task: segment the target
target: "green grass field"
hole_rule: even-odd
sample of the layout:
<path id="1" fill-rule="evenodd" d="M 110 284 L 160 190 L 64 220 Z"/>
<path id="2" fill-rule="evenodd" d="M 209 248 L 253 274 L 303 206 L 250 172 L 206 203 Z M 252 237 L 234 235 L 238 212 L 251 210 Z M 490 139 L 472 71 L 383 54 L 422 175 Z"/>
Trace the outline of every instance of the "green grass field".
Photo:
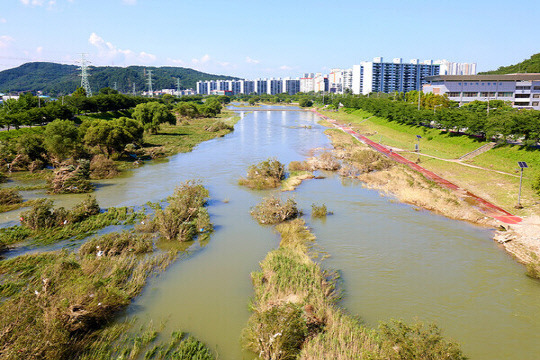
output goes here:
<path id="1" fill-rule="evenodd" d="M 517 145 L 507 145 L 498 146 L 466 162 L 487 169 L 502 171 L 519 176 L 517 161 L 526 161 L 530 167 L 524 171 L 521 202 L 525 209 L 515 209 L 519 188 L 519 177 L 501 174 L 492 171 L 468 167 L 458 163 L 439 160 L 420 155 L 421 165 L 427 169 L 433 171 L 439 175 L 513 213 L 523 216 L 540 213 L 540 196 L 534 193 L 531 187 L 534 178 L 540 174 L 540 150 L 527 148 Z M 343 111 L 325 113 L 330 117 L 344 123 L 350 123 L 353 129 L 374 141 L 390 146 L 410 151 L 414 149 L 417 134 L 421 136 L 420 147 L 422 153 L 443 159 L 454 160 L 465 154 L 478 148 L 486 143 L 475 138 L 464 135 L 454 135 L 435 129 L 400 124 L 376 117 L 371 117 L 369 113 L 362 110 L 356 110 L 349 114 Z M 407 158 L 414 161 L 420 156 L 413 153 L 402 153 Z"/>

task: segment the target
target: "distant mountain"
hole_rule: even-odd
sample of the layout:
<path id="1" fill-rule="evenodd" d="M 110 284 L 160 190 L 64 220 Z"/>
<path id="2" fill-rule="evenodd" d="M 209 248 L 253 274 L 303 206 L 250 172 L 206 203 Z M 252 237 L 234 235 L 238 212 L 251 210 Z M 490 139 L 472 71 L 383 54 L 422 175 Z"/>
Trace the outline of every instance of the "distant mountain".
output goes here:
<path id="1" fill-rule="evenodd" d="M 501 74 L 524 73 L 540 73 L 540 53 L 537 54 L 532 55 L 530 59 L 527 59 L 517 64 L 508 66 L 501 66 L 496 70 L 478 73 L 481 74 Z"/>
<path id="2" fill-rule="evenodd" d="M 228 76 L 208 74 L 187 68 L 177 67 L 146 67 L 140 66 L 118 67 L 99 67 L 89 66 L 89 81 L 93 93 L 97 93 L 101 88 L 108 87 L 114 88 L 115 82 L 119 92 L 131 93 L 135 83 L 135 90 L 139 92 L 147 89 L 147 79 L 145 75 L 147 70 L 152 70 L 153 90 L 176 88 L 177 84 L 176 78 L 180 78 L 180 84 L 183 89 L 196 87 L 196 82 L 215 79 L 232 80 L 237 78 Z M 62 94 L 71 94 L 81 83 L 78 66 L 44 62 L 33 62 L 24 64 L 16 68 L 0 71 L 0 92 L 17 91 L 42 91 L 47 94 L 57 95 Z"/>

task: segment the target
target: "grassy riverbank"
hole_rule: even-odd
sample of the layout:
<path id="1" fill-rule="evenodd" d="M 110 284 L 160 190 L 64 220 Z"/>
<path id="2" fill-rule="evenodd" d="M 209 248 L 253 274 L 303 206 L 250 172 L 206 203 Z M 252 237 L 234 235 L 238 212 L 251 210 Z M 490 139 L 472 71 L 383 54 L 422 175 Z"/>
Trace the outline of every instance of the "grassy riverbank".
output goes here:
<path id="1" fill-rule="evenodd" d="M 362 110 L 348 112 L 341 110 L 337 112 L 330 112 L 326 115 L 343 123 L 350 124 L 354 130 L 376 142 L 402 150 L 413 151 L 417 142 L 416 135 L 421 135 L 420 145 L 421 153 L 402 153 L 402 155 L 414 161 L 420 158 L 420 165 L 438 174 L 444 178 L 520 216 L 529 216 L 535 214 L 540 214 L 540 199 L 531 188 L 532 181 L 540 172 L 540 150 L 531 150 L 518 145 L 502 145 L 462 163 L 455 160 L 487 143 L 475 137 L 450 133 L 436 129 L 418 126 L 411 126 L 400 124 L 376 117 Z M 515 210 L 519 188 L 519 175 L 517 171 L 517 161 L 526 161 L 530 168 L 525 171 L 523 182 L 521 202 L 524 208 Z M 510 174 L 503 174 L 495 171 L 505 172 Z M 472 165 L 478 167 L 470 167 L 465 165 Z"/>
<path id="2" fill-rule="evenodd" d="M 269 253 L 261 263 L 261 271 L 252 273 L 252 277 L 255 293 L 251 306 L 252 314 L 243 333 L 243 343 L 246 348 L 256 353 L 263 359 L 397 359 L 464 359 L 463 355 L 456 344 L 446 341 L 435 326 L 424 327 L 420 323 L 411 326 L 398 321 L 382 325 L 377 329 L 371 329 L 364 326 L 355 318 L 347 314 L 338 305 L 340 294 L 337 283 L 337 273 L 325 270 L 313 260 L 314 254 L 311 249 L 315 241 L 315 237 L 300 218 L 276 225 L 276 230 L 281 234 L 280 248 Z"/>

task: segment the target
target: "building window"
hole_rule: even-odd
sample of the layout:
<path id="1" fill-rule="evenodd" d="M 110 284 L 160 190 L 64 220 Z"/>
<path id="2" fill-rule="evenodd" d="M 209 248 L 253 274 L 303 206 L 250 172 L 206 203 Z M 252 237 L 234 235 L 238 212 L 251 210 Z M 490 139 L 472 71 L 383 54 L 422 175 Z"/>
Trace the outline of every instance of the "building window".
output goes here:
<path id="1" fill-rule="evenodd" d="M 499 91 L 498 96 L 503 97 L 512 97 L 513 95 L 513 93 L 511 92 L 500 92 Z"/>
<path id="2" fill-rule="evenodd" d="M 458 85 L 461 86 L 461 82 L 459 82 Z"/>
<path id="3" fill-rule="evenodd" d="M 534 90 L 540 90 L 540 86 L 534 86 Z"/>
<path id="4" fill-rule="evenodd" d="M 461 93 L 460 95 L 460 92 L 450 92 L 448 93 L 447 93 L 449 97 L 460 97 Z"/>
<path id="5" fill-rule="evenodd" d="M 535 94 L 534 93 L 533 98 L 540 98 L 540 94 Z"/>
<path id="6" fill-rule="evenodd" d="M 532 106 L 539 106 L 539 102 L 534 102 L 533 101 Z"/>
<path id="7" fill-rule="evenodd" d="M 463 95 L 465 97 L 474 97 L 478 96 L 478 93 L 476 92 L 464 92 Z"/>

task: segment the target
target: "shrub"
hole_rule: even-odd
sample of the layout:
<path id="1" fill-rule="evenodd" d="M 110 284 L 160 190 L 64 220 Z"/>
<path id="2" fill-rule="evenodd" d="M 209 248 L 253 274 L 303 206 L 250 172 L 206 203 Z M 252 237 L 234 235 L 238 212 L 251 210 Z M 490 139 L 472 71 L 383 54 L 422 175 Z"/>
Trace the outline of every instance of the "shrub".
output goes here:
<path id="1" fill-rule="evenodd" d="M 7 177 L 4 173 L 0 172 L 0 183 L 8 182 L 7 181 Z"/>
<path id="2" fill-rule="evenodd" d="M 207 131 L 212 132 L 217 132 L 221 130 L 233 130 L 233 126 L 229 125 L 224 122 L 220 120 L 218 120 L 206 128 Z"/>
<path id="3" fill-rule="evenodd" d="M 258 354 L 260 358 L 270 360 L 289 360 L 296 359 L 300 351 L 302 344 L 306 338 L 308 331 L 307 325 L 303 315 L 302 309 L 297 305 L 289 303 L 281 306 L 274 306 L 267 310 L 257 311 L 250 317 L 247 327 L 243 333 L 243 341 L 246 348 Z"/>
<path id="4" fill-rule="evenodd" d="M 411 359 L 448 359 L 455 360 L 466 359 L 459 347 L 456 343 L 446 341 L 442 336 L 439 328 L 435 325 L 431 324 L 426 327 L 421 323 L 417 323 L 409 326 L 401 321 L 394 321 L 389 324 L 385 323 L 381 323 L 379 327 L 379 331 L 383 349 L 386 349 L 388 356 L 387 358 L 392 360 Z"/>
<path id="5" fill-rule="evenodd" d="M 40 230 L 54 227 L 60 225 L 63 217 L 64 217 L 64 209 L 60 210 L 53 210 L 53 202 L 48 199 L 39 199 L 34 204 L 32 208 L 22 213 L 20 218 L 21 224 L 33 230 Z"/>
<path id="6" fill-rule="evenodd" d="M 72 165 L 61 168 L 55 171 L 54 178 L 51 180 L 50 185 L 51 192 L 56 193 L 85 193 L 93 190 L 93 185 L 89 182 L 90 168 L 90 162 L 84 159 L 80 159 L 76 167 Z"/>
<path id="7" fill-rule="evenodd" d="M 291 161 L 288 167 L 289 171 L 312 171 L 313 169 L 311 165 L 308 162 L 304 161 Z"/>
<path id="8" fill-rule="evenodd" d="M 326 217 L 328 213 L 327 208 L 325 204 L 323 204 L 319 206 L 315 204 L 312 204 L 312 217 L 318 218 L 322 218 Z"/>
<path id="9" fill-rule="evenodd" d="M 277 224 L 284 221 L 296 218 L 301 214 L 297 207 L 296 202 L 290 198 L 284 203 L 277 197 L 272 196 L 263 199 L 261 203 L 257 204 L 251 211 L 251 215 L 261 224 Z"/>
<path id="10" fill-rule="evenodd" d="M 347 159 L 348 160 L 353 163 L 356 168 L 361 172 L 368 172 L 384 170 L 389 168 L 393 166 L 394 162 L 383 155 L 375 151 L 369 150 L 358 150 L 349 155 Z"/>
<path id="11" fill-rule="evenodd" d="M 300 99 L 299 104 L 300 107 L 311 107 L 313 104 L 314 103 L 310 100 L 305 98 L 301 98 L 303 99 Z"/>
<path id="12" fill-rule="evenodd" d="M 264 189 L 274 188 L 280 185 L 281 181 L 285 178 L 285 166 L 276 159 L 269 159 L 254 165 L 250 165 L 246 178 L 239 179 L 239 184 L 242 185 L 259 190 Z"/>
<path id="13" fill-rule="evenodd" d="M 0 205 L 9 205 L 18 204 L 23 202 L 23 198 L 22 197 L 16 189 L 4 188 L 6 189 L 0 189 Z"/>
<path id="14" fill-rule="evenodd" d="M 118 173 L 118 169 L 114 161 L 101 154 L 100 154 L 93 157 L 90 163 L 90 179 L 109 179 L 115 177 Z"/>
<path id="15" fill-rule="evenodd" d="M 80 222 L 84 220 L 93 215 L 96 215 L 100 213 L 100 208 L 94 196 L 88 195 L 85 200 L 78 204 L 69 212 L 68 219 L 69 223 L 75 223 Z"/>
<path id="16" fill-rule="evenodd" d="M 191 241 L 200 229 L 209 230 L 210 226 L 209 218 L 207 212 L 203 207 L 209 194 L 207 190 L 197 181 L 187 181 L 177 188 L 172 196 L 168 198 L 169 204 L 164 210 L 158 209 L 154 220 L 157 228 L 163 237 L 168 240 Z"/>
<path id="17" fill-rule="evenodd" d="M 333 171 L 334 171 L 338 170 L 341 166 L 339 162 L 331 152 L 324 152 L 317 157 L 310 160 L 314 168 L 322 170 Z"/>

